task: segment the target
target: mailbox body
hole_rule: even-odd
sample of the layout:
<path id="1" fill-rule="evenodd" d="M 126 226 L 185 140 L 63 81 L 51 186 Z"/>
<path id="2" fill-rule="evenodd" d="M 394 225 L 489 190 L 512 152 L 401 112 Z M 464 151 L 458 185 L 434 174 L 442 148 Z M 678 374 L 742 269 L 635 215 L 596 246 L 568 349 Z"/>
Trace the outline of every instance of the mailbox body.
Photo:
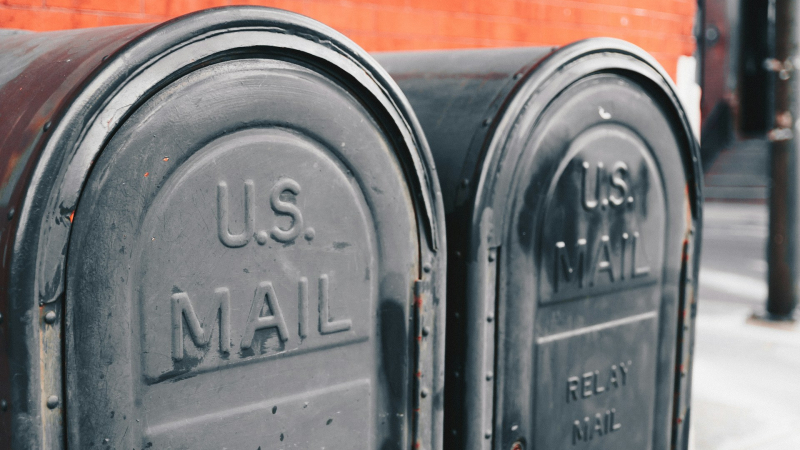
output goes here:
<path id="1" fill-rule="evenodd" d="M 410 109 L 390 78 L 362 50 L 335 31 L 302 16 L 264 8 L 236 7 L 200 12 L 167 23 L 0 37 L 2 129 L 2 243 L 0 353 L 0 448 L 364 448 L 441 448 L 443 362 L 444 250 L 443 208 L 429 150 Z"/>
<path id="2" fill-rule="evenodd" d="M 449 252 L 445 412 L 445 440 L 447 448 L 494 449 L 665 449 L 686 447 L 692 343 L 701 205 L 698 148 L 667 75 L 651 57 L 632 45 L 611 39 L 590 39 L 560 49 L 538 48 L 390 53 L 375 55 L 405 92 L 429 140 L 440 177 L 447 215 Z"/>

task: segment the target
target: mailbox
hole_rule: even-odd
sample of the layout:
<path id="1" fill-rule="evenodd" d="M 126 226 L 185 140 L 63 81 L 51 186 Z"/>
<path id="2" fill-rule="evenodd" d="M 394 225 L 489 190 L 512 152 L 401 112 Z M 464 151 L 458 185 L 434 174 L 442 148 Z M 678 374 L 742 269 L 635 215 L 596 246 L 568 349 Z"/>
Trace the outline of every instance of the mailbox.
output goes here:
<path id="1" fill-rule="evenodd" d="M 0 353 L 1 448 L 28 449 L 265 449 L 281 448 L 376 449 L 441 448 L 443 377 L 445 243 L 442 202 L 429 150 L 414 116 L 396 85 L 368 54 L 334 30 L 302 16 L 266 8 L 240 7 L 204 11 L 161 24 L 0 36 L 0 102 L 2 243 Z"/>
<path id="2" fill-rule="evenodd" d="M 525 449 L 654 449 L 686 448 L 689 388 L 701 206 L 699 151 L 668 76 L 652 58 L 633 45 L 610 39 L 592 39 L 558 49 L 544 48 L 393 53 L 375 55 L 407 95 L 427 136 L 440 177 L 445 204 L 449 250 L 445 410 L 445 442 L 448 448 L 520 450 Z"/>

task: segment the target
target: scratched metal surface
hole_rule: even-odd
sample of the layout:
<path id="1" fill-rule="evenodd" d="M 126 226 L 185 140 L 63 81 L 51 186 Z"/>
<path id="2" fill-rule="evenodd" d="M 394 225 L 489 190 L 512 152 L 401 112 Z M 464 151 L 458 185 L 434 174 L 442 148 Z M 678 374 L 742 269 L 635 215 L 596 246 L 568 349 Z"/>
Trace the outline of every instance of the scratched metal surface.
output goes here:
<path id="1" fill-rule="evenodd" d="M 164 24 L 1 37 L 4 85 L 0 93 L 9 102 L 0 117 L 4 139 L 3 213 L 10 219 L 3 230 L 4 257 L 1 336 L 6 351 L 0 359 L 0 388 L 5 390 L 0 445 L 9 448 L 133 448 L 308 447 L 441 448 L 445 245 L 442 199 L 425 140 L 400 90 L 366 53 L 334 31 L 302 16 L 264 8 L 238 7 L 199 12 Z"/>
<path id="2" fill-rule="evenodd" d="M 148 27 L 140 25 L 96 30 L 79 30 L 43 34 L 19 33 L 0 36 L 0 102 L 3 106 L 0 116 L 0 171 L 0 212 L 3 218 L 0 235 L 3 251 L 0 298 L 0 347 L 3 353 L 0 363 L 0 448 L 59 448 L 62 442 L 63 400 L 61 385 L 61 324 L 60 305 L 40 306 L 35 283 L 28 282 L 35 273 L 36 247 L 25 247 L 25 235 L 19 236 L 18 227 L 26 228 L 35 235 L 40 232 L 24 212 L 24 200 L 35 168 L 44 150 L 44 143 L 58 122 L 63 111 L 89 75 L 101 65 L 105 56 L 109 55 Z M 54 323 L 45 323 L 44 317 L 51 312 L 57 316 Z M 55 395 L 54 408 L 47 407 L 47 399 Z"/>
<path id="3" fill-rule="evenodd" d="M 447 214 L 450 258 L 445 412 L 446 444 L 452 448 L 521 449 L 583 448 L 590 449 L 642 448 L 655 449 L 685 448 L 689 400 L 697 252 L 701 207 L 698 150 L 666 73 L 643 51 L 620 41 L 596 38 L 555 50 L 550 48 L 387 53 L 376 56 L 398 82 L 420 118 L 439 169 Z"/>

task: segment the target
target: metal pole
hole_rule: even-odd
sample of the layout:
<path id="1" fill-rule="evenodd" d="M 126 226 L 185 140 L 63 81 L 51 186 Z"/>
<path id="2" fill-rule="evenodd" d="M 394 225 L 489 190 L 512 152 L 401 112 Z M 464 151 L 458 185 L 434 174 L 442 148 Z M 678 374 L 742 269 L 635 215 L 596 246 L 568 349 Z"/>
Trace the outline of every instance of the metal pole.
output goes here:
<path id="1" fill-rule="evenodd" d="M 798 170 L 797 147 L 798 143 L 797 128 L 794 123 L 798 118 L 798 100 L 800 75 L 795 70 L 798 45 L 797 0 L 776 0 L 772 13 L 775 20 L 775 58 L 767 61 L 767 67 L 778 74 L 774 86 L 774 128 L 768 133 L 771 149 L 771 183 L 768 253 L 769 266 L 768 283 L 767 318 L 774 320 L 791 320 L 797 301 L 797 238 Z"/>

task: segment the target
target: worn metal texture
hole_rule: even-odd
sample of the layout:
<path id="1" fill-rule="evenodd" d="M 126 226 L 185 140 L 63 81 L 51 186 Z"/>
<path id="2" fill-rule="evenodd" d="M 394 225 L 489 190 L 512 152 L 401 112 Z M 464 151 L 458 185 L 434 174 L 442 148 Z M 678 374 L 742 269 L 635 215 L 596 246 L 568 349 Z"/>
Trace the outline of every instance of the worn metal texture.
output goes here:
<path id="1" fill-rule="evenodd" d="M 0 448 L 372 448 L 442 448 L 445 239 L 441 195 L 426 142 L 401 91 L 368 55 L 335 31 L 305 17 L 268 8 L 236 7 L 200 12 L 162 24 L 0 37 L 5 108 L 0 117 L 5 142 L 0 157 L 7 162 L 2 187 L 4 215 L 2 280 L 0 337 L 5 352 L 0 356 L 0 390 L 4 398 Z"/>
<path id="2" fill-rule="evenodd" d="M 445 412 L 445 445 L 449 448 L 491 449 L 614 448 L 670 449 L 686 447 L 694 309 L 702 197 L 698 148 L 668 77 L 653 59 L 635 46 L 613 39 L 592 39 L 561 48 L 384 53 L 375 56 L 404 90 L 426 133 L 439 171 L 447 214 L 449 253 Z"/>
<path id="3" fill-rule="evenodd" d="M 41 162 L 50 162 L 52 172 L 66 162 L 68 151 L 63 146 L 54 150 L 56 155 L 43 158 L 45 144 L 82 85 L 107 57 L 148 28 L 144 25 L 98 30 L 80 30 L 42 34 L 28 33 L 8 34 L 0 37 L 0 100 L 3 106 L 0 116 L 1 149 L 0 162 L 3 172 L 0 182 L 0 209 L 3 219 L 1 241 L 3 250 L 0 283 L 5 289 L 0 290 L 0 346 L 3 350 L 0 367 L 0 448 L 61 448 L 64 439 L 61 430 L 63 422 L 61 348 L 62 317 L 57 302 L 42 302 L 40 298 L 60 299 L 63 289 L 48 285 L 43 291 L 36 280 L 42 210 L 23 207 L 35 170 Z M 49 227 L 66 227 L 71 210 L 66 210 Z M 57 315 L 53 323 L 44 323 L 44 317 L 51 312 Z M 53 395 L 55 408 L 48 408 L 47 401 Z M 40 186 L 44 189 L 52 187 L 49 179 Z M 62 265 L 58 285 L 63 286 Z"/>

